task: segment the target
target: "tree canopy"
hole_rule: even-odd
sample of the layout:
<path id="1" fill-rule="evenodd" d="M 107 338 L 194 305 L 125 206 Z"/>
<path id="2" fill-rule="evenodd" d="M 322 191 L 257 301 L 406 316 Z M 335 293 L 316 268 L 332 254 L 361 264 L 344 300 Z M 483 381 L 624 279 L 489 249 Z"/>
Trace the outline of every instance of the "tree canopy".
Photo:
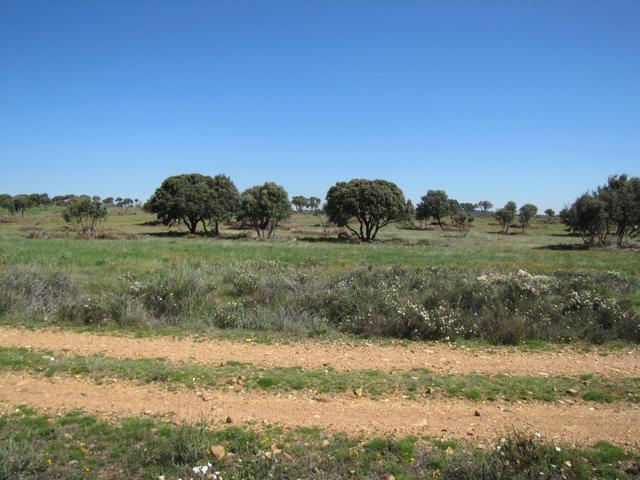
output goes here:
<path id="1" fill-rule="evenodd" d="M 501 226 L 504 234 L 507 234 L 510 227 L 515 218 L 517 211 L 517 207 L 514 201 L 508 201 L 504 207 L 500 209 L 495 212 L 495 217 Z"/>
<path id="2" fill-rule="evenodd" d="M 252 187 L 244 191 L 240 198 L 240 205 L 238 219 L 247 225 L 255 229 L 260 238 L 271 238 L 273 233 L 277 226 L 278 222 L 290 216 L 291 212 L 291 205 L 286 191 L 283 187 L 272 182 L 268 182 L 264 184 Z"/>
<path id="3" fill-rule="evenodd" d="M 95 201 L 85 196 L 86 197 L 76 197 L 68 203 L 63 212 L 63 218 L 65 221 L 73 224 L 78 235 L 83 235 L 91 237 L 95 235 L 97 231 L 97 226 L 107 218 L 107 208 L 98 201 Z"/>
<path id="4" fill-rule="evenodd" d="M 170 226 L 178 222 L 183 222 L 191 233 L 196 233 L 199 222 L 203 224 L 203 229 L 207 232 L 207 221 L 213 223 L 215 235 L 219 232 L 219 223 L 230 220 L 235 214 L 238 207 L 239 196 L 236 188 L 232 181 L 226 175 L 218 175 L 214 177 L 193 173 L 174 176 L 166 178 L 145 205 L 145 210 L 156 214 L 158 218 L 165 225 Z"/>
<path id="5" fill-rule="evenodd" d="M 398 186 L 391 182 L 383 180 L 354 179 L 347 182 L 339 182 L 329 189 L 326 196 L 325 210 L 331 222 L 352 232 L 362 241 L 373 241 L 380 229 L 392 222 L 402 220 L 406 217 L 407 205 L 402 192 Z M 350 224 L 354 219 L 359 223 L 359 228 L 353 228 Z"/>
<path id="6" fill-rule="evenodd" d="M 532 204 L 528 203 L 521 206 L 519 210 L 519 220 L 524 233 L 526 228 L 530 225 L 531 220 L 536 216 L 538 211 L 538 207 Z"/>
<path id="7" fill-rule="evenodd" d="M 428 190 L 425 196 L 421 197 L 421 201 L 416 208 L 416 215 L 419 220 L 425 220 L 432 216 L 435 219 L 440 227 L 443 229 L 442 218 L 448 215 L 451 210 L 452 203 L 449 200 L 448 196 L 444 190 Z"/>

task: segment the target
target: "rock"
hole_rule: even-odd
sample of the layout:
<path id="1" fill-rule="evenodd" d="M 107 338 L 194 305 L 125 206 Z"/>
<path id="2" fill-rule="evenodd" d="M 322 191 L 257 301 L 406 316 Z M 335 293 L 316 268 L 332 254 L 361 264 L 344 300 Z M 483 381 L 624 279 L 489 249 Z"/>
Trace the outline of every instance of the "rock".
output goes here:
<path id="1" fill-rule="evenodd" d="M 165 475 L 159 475 L 157 478 L 157 480 L 165 480 Z"/>
<path id="2" fill-rule="evenodd" d="M 364 394 L 363 388 L 361 387 L 360 387 L 356 389 L 355 388 L 354 392 L 357 397 L 362 397 Z"/>
<path id="3" fill-rule="evenodd" d="M 152 411 L 150 410 L 146 410 L 145 409 L 144 414 L 148 416 L 152 415 Z"/>
<path id="4" fill-rule="evenodd" d="M 219 459 L 223 458 L 225 455 L 225 451 L 223 446 L 221 445 L 214 445 L 210 446 L 209 451 L 214 458 Z"/>
<path id="5" fill-rule="evenodd" d="M 391 475 L 388 475 L 386 480 L 396 480 L 396 477 L 394 475 L 390 474 Z"/>
<path id="6" fill-rule="evenodd" d="M 573 389 L 572 390 L 571 388 L 566 390 L 566 393 L 570 395 L 576 395 L 578 394 L 577 390 Z"/>
<path id="7" fill-rule="evenodd" d="M 231 417 L 229 416 L 227 416 L 225 422 L 225 423 L 230 424 L 233 422 Z"/>
<path id="8" fill-rule="evenodd" d="M 474 416 L 479 417 L 481 416 L 480 412 L 476 410 L 475 412 L 474 410 Z"/>

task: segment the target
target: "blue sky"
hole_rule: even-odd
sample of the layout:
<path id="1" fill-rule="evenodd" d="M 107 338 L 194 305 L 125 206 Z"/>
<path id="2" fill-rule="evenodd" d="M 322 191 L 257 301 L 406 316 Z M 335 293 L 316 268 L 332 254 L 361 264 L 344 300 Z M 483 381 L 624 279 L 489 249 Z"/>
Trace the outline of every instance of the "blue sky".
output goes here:
<path id="1" fill-rule="evenodd" d="M 462 201 L 492 200 L 497 206 L 511 200 L 557 208 L 616 173 L 640 174 L 640 1 L 586 0 L 301 1 L 79 0 L 0 0 L 0 192 L 82 193 L 147 198 L 166 176 L 187 172 L 230 175 L 240 189 L 269 180 L 283 184 L 290 194 L 322 196 L 338 180 L 381 177 L 395 182 L 415 201 L 429 188 L 441 188 Z"/>

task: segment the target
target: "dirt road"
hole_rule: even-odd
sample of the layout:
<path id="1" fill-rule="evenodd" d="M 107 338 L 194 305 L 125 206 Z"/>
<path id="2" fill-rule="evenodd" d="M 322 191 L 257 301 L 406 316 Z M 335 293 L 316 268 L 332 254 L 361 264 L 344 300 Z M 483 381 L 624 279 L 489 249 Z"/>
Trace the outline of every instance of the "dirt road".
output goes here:
<path id="1" fill-rule="evenodd" d="M 311 426 L 350 433 L 413 434 L 469 439 L 484 443 L 495 440 L 497 436 L 517 430 L 538 433 L 548 441 L 560 441 L 575 444 L 592 444 L 599 440 L 627 446 L 640 446 L 640 409 L 637 405 L 617 404 L 613 405 L 528 403 L 514 404 L 495 402 L 484 403 L 444 399 L 422 402 L 403 400 L 378 401 L 365 398 L 337 397 L 328 401 L 317 401 L 307 395 L 277 395 L 262 393 L 208 392 L 204 399 L 201 393 L 183 389 L 172 391 L 157 385 L 139 385 L 122 381 L 113 381 L 100 385 L 87 379 L 67 377 L 45 378 L 31 374 L 0 374 L 0 408 L 8 409 L 21 404 L 52 411 L 79 409 L 108 416 L 160 415 L 179 421 L 200 421 L 222 424 L 229 415 L 235 423 L 253 421 L 274 423 L 288 427 Z"/>
<path id="2" fill-rule="evenodd" d="M 280 424 L 284 426 L 316 426 L 336 431 L 407 435 L 412 434 L 469 439 L 482 443 L 493 441 L 500 435 L 516 430 L 539 434 L 549 441 L 588 445 L 601 440 L 624 446 L 640 447 L 640 405 L 623 402 L 608 404 L 578 401 L 564 404 L 546 402 L 478 402 L 446 398 L 407 400 L 397 396 L 381 400 L 342 395 L 317 397 L 310 393 L 283 394 L 257 391 L 242 392 L 213 390 L 200 392 L 181 388 L 169 390 L 164 384 L 140 384 L 108 378 L 98 385 L 92 378 L 62 376 L 49 378 L 24 372 L 0 373 L 0 410 L 9 411 L 21 404 L 54 411 L 80 409 L 106 416 L 160 415 L 178 421 L 203 421 L 220 424 L 229 416 L 236 424 L 253 420 Z M 67 332 L 60 330 L 33 330 L 0 327 L 0 346 L 21 347 L 80 355 L 101 354 L 118 358 L 165 358 L 170 361 L 217 365 L 232 360 L 266 366 L 299 366 L 310 368 L 329 366 L 342 370 L 357 369 L 397 370 L 423 367 L 441 373 L 461 374 L 469 372 L 537 376 L 596 374 L 606 377 L 640 377 L 640 349 L 630 349 L 617 352 L 597 352 L 582 353 L 567 348 L 546 352 L 527 352 L 505 348 L 480 349 L 458 348 L 440 344 L 414 343 L 407 345 L 388 345 L 309 342 L 267 345 L 236 341 L 159 338 L 138 338 Z"/>
<path id="3" fill-rule="evenodd" d="M 493 347 L 489 350 L 455 347 L 432 343 L 413 343 L 409 345 L 381 345 L 360 343 L 353 345 L 342 342 L 314 342 L 308 341 L 292 344 L 258 344 L 250 342 L 208 340 L 200 342 L 188 337 L 177 339 L 165 337 L 143 338 L 77 333 L 60 330 L 32 330 L 17 328 L 0 327 L 0 346 L 42 349 L 79 355 L 102 354 L 116 358 L 165 358 L 169 361 L 217 365 L 229 360 L 265 366 L 298 366 L 314 369 L 330 366 L 338 370 L 405 370 L 415 368 L 425 368 L 438 373 L 466 374 L 471 373 L 552 376 L 592 374 L 613 377 L 640 377 L 640 349 L 630 349 L 617 352 L 600 352 L 596 350 L 586 353 L 565 349 L 550 351 L 523 352 L 512 348 Z"/>

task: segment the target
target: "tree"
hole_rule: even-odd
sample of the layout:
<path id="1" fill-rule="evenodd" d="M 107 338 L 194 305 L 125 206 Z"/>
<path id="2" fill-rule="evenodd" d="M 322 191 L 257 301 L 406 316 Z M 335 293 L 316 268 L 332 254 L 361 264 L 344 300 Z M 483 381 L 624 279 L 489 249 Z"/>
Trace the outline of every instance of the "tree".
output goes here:
<path id="1" fill-rule="evenodd" d="M 76 198 L 68 203 L 63 212 L 63 217 L 66 222 L 73 223 L 78 235 L 84 235 L 90 237 L 94 236 L 98 225 L 107 218 L 107 208 L 99 202 L 94 201 L 88 198 Z"/>
<path id="2" fill-rule="evenodd" d="M 19 213 L 22 219 L 24 216 L 24 212 L 28 209 L 34 206 L 33 202 L 29 195 L 20 194 L 13 197 L 12 200 L 13 207 L 10 210 L 15 213 Z"/>
<path id="3" fill-rule="evenodd" d="M 45 206 L 50 205 L 51 201 L 48 194 L 46 193 L 33 193 L 28 195 L 29 200 L 32 206 Z"/>
<path id="4" fill-rule="evenodd" d="M 474 219 L 473 216 L 467 213 L 463 209 L 454 216 L 454 221 L 458 228 L 461 237 L 466 237 L 468 234 L 472 223 Z"/>
<path id="5" fill-rule="evenodd" d="M 460 204 L 460 207 L 464 213 L 468 216 L 473 216 L 473 215 L 475 211 L 475 205 L 472 203 L 468 202 L 464 202 Z"/>
<path id="6" fill-rule="evenodd" d="M 354 179 L 347 182 L 339 182 L 329 189 L 326 196 L 325 210 L 329 217 L 330 221 L 338 226 L 346 228 L 357 236 L 362 241 L 373 241 L 380 229 L 392 222 L 402 220 L 406 214 L 406 205 L 403 193 L 398 186 L 391 182 L 383 180 Z M 351 227 L 350 222 L 354 219 L 358 222 L 359 228 L 355 229 Z"/>
<path id="7" fill-rule="evenodd" d="M 537 215 L 538 207 L 532 204 L 526 204 L 521 206 L 519 210 L 519 220 L 524 233 L 526 227 L 530 226 L 530 221 Z"/>
<path id="8" fill-rule="evenodd" d="M 114 198 L 112 197 L 107 197 L 103 200 L 103 204 L 107 206 L 112 206 L 114 202 Z"/>
<path id="9" fill-rule="evenodd" d="M 321 199 L 317 197 L 313 196 L 312 196 L 307 199 L 308 201 L 308 206 L 314 213 L 318 213 L 320 209 Z"/>
<path id="10" fill-rule="evenodd" d="M 416 216 L 416 210 L 411 200 L 407 199 L 405 207 L 405 213 L 404 220 L 413 224 L 413 222 Z"/>
<path id="11" fill-rule="evenodd" d="M 456 214 L 461 210 L 461 208 L 460 204 L 457 200 L 453 199 L 448 199 L 448 214 L 451 218 L 451 222 L 454 223 Z"/>
<path id="12" fill-rule="evenodd" d="M 483 200 L 479 202 L 478 202 L 477 206 L 481 209 L 483 213 L 486 213 L 493 208 L 493 203 L 487 200 Z"/>
<path id="13" fill-rule="evenodd" d="M 180 221 L 186 225 L 190 233 L 196 233 L 199 222 L 204 223 L 211 213 L 212 191 L 207 177 L 200 174 L 193 173 L 167 177 L 144 206 L 145 210 L 156 214 L 158 219 L 166 226 L 171 226 Z"/>
<path id="14" fill-rule="evenodd" d="M 597 197 L 604 203 L 607 214 L 607 230 L 610 234 L 610 229 L 615 226 L 615 233 L 618 245 L 622 245 L 625 238 L 634 238 L 640 234 L 640 178 L 636 177 L 629 177 L 625 174 L 621 175 L 610 176 L 606 185 L 599 187 L 597 191 Z"/>
<path id="15" fill-rule="evenodd" d="M 54 205 L 60 206 L 64 206 L 67 204 L 76 197 L 75 195 L 71 194 L 68 194 L 64 195 L 54 196 L 51 200 Z"/>
<path id="16" fill-rule="evenodd" d="M 308 201 L 306 197 L 297 195 L 299 196 L 295 196 L 291 198 L 291 203 L 295 208 L 297 213 L 298 212 L 302 212 L 304 208 L 306 208 L 308 204 Z"/>
<path id="17" fill-rule="evenodd" d="M 421 201 L 416 208 L 417 218 L 420 220 L 425 220 L 431 217 L 435 218 L 440 227 L 443 228 L 442 219 L 444 217 L 449 213 L 450 209 L 449 199 L 445 191 L 441 190 L 428 190 L 425 196 L 421 197 Z"/>
<path id="18" fill-rule="evenodd" d="M 240 200 L 240 195 L 233 181 L 226 175 L 219 174 L 214 177 L 208 177 L 207 182 L 209 186 L 211 196 L 205 219 L 211 223 L 213 227 L 213 235 L 219 235 L 219 227 L 221 223 L 230 222 L 234 217 L 238 211 Z M 204 228 L 206 232 L 206 222 L 203 222 Z"/>
<path id="19" fill-rule="evenodd" d="M 7 194 L 0 194 L 0 207 L 5 209 L 12 213 L 14 208 L 13 203 L 13 198 L 11 195 Z"/>
<path id="20" fill-rule="evenodd" d="M 279 221 L 291 215 L 291 207 L 286 189 L 272 182 L 269 182 L 262 185 L 252 187 L 244 191 L 240 198 L 240 205 L 238 217 L 245 224 L 255 229 L 259 238 L 271 238 L 274 231 L 277 226 Z"/>
<path id="21" fill-rule="evenodd" d="M 554 209 L 549 208 L 544 211 L 544 212 L 547 218 L 547 222 L 551 223 L 555 217 L 556 215 L 556 213 Z"/>
<path id="22" fill-rule="evenodd" d="M 569 229 L 573 233 L 579 234 L 582 238 L 586 247 L 589 248 L 597 243 L 601 246 L 606 245 L 606 238 L 608 231 L 608 222 L 606 206 L 605 202 L 596 196 L 588 193 L 585 193 L 576 200 L 569 208 L 565 208 L 560 212 L 560 216 L 563 222 Z"/>
<path id="23" fill-rule="evenodd" d="M 517 209 L 515 202 L 509 201 L 504 207 L 495 212 L 495 217 L 496 219 L 502 227 L 502 233 L 507 234 L 511 224 L 514 220 L 516 215 Z"/>

